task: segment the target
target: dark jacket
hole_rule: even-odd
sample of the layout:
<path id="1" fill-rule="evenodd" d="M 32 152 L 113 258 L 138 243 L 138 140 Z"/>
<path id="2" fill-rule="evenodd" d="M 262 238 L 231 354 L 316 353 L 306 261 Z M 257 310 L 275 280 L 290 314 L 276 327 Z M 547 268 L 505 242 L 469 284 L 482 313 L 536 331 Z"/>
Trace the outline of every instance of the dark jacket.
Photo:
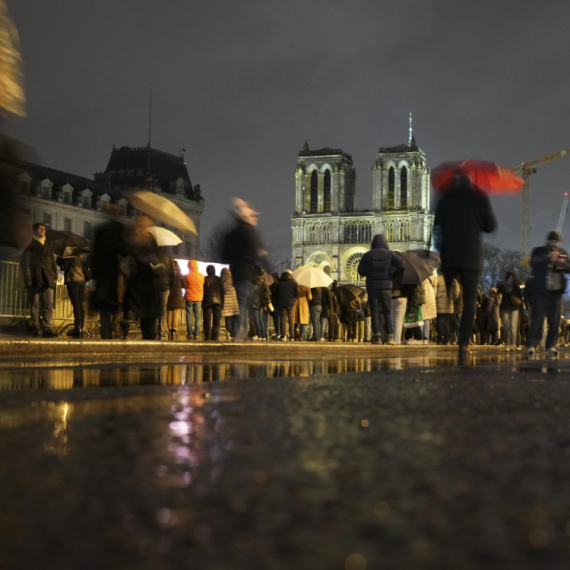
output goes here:
<path id="1" fill-rule="evenodd" d="M 499 311 L 511 311 L 520 309 L 522 305 L 522 292 L 515 280 L 511 286 L 508 282 L 509 277 L 515 275 L 511 272 L 507 272 L 505 281 L 500 283 L 497 288 L 497 292 L 501 297 Z M 519 304 L 513 300 L 513 297 L 520 300 Z"/>
<path id="2" fill-rule="evenodd" d="M 57 267 L 54 255 L 51 247 L 47 238 L 43 246 L 37 239 L 33 238 L 31 242 L 24 251 L 21 256 L 21 266 L 24 282 L 26 288 L 51 288 L 55 287 L 57 280 Z"/>
<path id="3" fill-rule="evenodd" d="M 531 256 L 531 262 L 532 278 L 529 283 L 529 291 L 530 295 L 545 295 L 551 293 L 563 293 L 565 289 L 567 280 L 564 274 L 570 272 L 570 265 L 568 262 L 568 253 L 564 250 L 558 247 L 559 257 L 556 263 L 551 262 L 551 251 L 547 245 L 533 249 Z M 549 268 L 551 272 L 559 274 L 561 287 L 556 291 L 549 291 L 547 283 Z"/>
<path id="4" fill-rule="evenodd" d="M 322 308 L 322 288 L 320 287 L 314 287 L 316 288 L 311 288 L 312 299 L 308 302 L 310 307 L 315 306 L 321 306 Z"/>
<path id="5" fill-rule="evenodd" d="M 91 274 L 85 254 L 81 254 L 80 256 L 68 258 L 60 258 L 57 260 L 57 264 L 64 272 L 64 283 L 84 283 L 90 280 Z"/>
<path id="6" fill-rule="evenodd" d="M 223 246 L 222 255 L 224 263 L 229 264 L 234 283 L 239 280 L 247 280 L 252 282 L 256 281 L 258 266 L 268 271 L 267 262 L 267 255 L 261 255 L 265 251 L 261 243 L 260 234 L 256 228 L 240 219 L 237 219 L 235 228 L 225 235 Z"/>
<path id="7" fill-rule="evenodd" d="M 389 249 L 386 239 L 382 234 L 378 234 L 373 237 L 370 251 L 366 252 L 361 259 L 358 268 L 358 273 L 366 278 L 366 286 L 367 290 L 392 290 L 392 275 L 397 271 L 403 271 L 405 262 Z"/>
<path id="8" fill-rule="evenodd" d="M 279 308 L 286 308 L 295 306 L 296 299 L 300 294 L 299 288 L 297 283 L 289 272 L 284 272 L 276 286 L 275 291 L 275 299 Z"/>
<path id="9" fill-rule="evenodd" d="M 221 278 L 215 275 L 215 268 L 212 266 L 207 266 L 207 275 L 204 280 L 202 306 L 206 307 L 223 304 L 223 284 Z"/>
<path id="10" fill-rule="evenodd" d="M 165 293 L 170 291 L 172 282 L 175 276 L 175 272 L 174 261 L 169 255 L 162 251 L 159 251 L 156 255 L 158 258 L 159 263 L 155 264 L 151 263 L 150 266 L 154 277 L 156 292 L 159 293 Z"/>
<path id="11" fill-rule="evenodd" d="M 468 186 L 461 186 L 446 194 L 440 201 L 436 210 L 434 226 L 439 226 L 441 234 L 441 244 L 440 249 L 443 269 L 469 269 L 480 270 L 482 265 L 482 247 L 481 232 L 491 233 L 496 228 L 497 223 L 488 197 L 473 189 Z"/>
<path id="12" fill-rule="evenodd" d="M 167 310 L 171 311 L 181 309 L 185 306 L 185 302 L 184 298 L 183 289 L 185 286 L 185 280 L 180 270 L 178 263 L 174 261 L 174 267 L 175 275 L 171 283 L 169 296 L 167 302 Z"/>
<path id="13" fill-rule="evenodd" d="M 320 287 L 322 304 L 321 307 L 322 307 L 321 318 L 327 318 L 327 319 L 332 317 L 334 313 L 333 306 L 333 295 L 330 289 L 326 287 Z"/>
<path id="14" fill-rule="evenodd" d="M 270 289 L 265 280 L 264 275 L 258 275 L 254 290 L 252 296 L 252 309 L 263 309 L 267 308 L 272 301 L 272 297 Z"/>

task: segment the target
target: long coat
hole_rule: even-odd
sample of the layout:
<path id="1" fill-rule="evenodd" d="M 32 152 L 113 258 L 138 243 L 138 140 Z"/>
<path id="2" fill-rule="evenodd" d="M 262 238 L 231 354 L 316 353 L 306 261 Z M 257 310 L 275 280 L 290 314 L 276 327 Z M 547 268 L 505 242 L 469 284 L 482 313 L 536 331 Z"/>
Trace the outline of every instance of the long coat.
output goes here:
<path id="1" fill-rule="evenodd" d="M 239 314 L 239 307 L 236 292 L 234 287 L 231 273 L 229 269 L 223 268 L 221 272 L 221 276 L 223 291 L 223 304 L 221 316 L 226 317 L 230 317 Z"/>
<path id="2" fill-rule="evenodd" d="M 182 309 L 185 305 L 183 290 L 185 286 L 185 280 L 183 275 L 177 262 L 173 260 L 175 275 L 171 283 L 169 296 L 167 302 L 167 310 L 172 311 Z"/>
<path id="3" fill-rule="evenodd" d="M 303 285 L 298 285 L 299 289 L 299 297 L 296 299 L 294 315 L 294 324 L 309 324 L 310 317 L 309 302 L 312 298 L 312 294 L 310 288 Z"/>
<path id="4" fill-rule="evenodd" d="M 438 278 L 436 298 L 437 314 L 453 314 L 454 310 L 454 302 L 459 296 L 460 292 L 459 285 L 456 279 L 453 279 L 451 287 L 450 295 L 448 295 L 444 276 L 440 275 Z"/>
<path id="5" fill-rule="evenodd" d="M 422 306 L 422 314 L 424 319 L 433 319 L 437 317 L 436 293 L 437 293 L 438 279 L 436 272 L 434 271 L 430 277 L 423 281 L 424 292 L 425 298 L 425 302 Z"/>

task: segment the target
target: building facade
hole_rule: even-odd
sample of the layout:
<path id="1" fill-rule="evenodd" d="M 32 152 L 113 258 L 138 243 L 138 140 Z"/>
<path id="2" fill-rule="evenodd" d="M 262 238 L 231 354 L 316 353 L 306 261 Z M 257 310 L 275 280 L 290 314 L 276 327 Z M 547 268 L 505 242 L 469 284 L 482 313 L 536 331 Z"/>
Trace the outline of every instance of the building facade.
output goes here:
<path id="1" fill-rule="evenodd" d="M 91 241 L 98 226 L 108 220 L 109 205 L 115 205 L 121 218 L 127 224 L 138 213 L 123 197 L 122 190 L 133 188 L 144 188 L 163 195 L 176 204 L 193 220 L 198 230 L 204 207 L 199 185 L 192 187 L 184 157 L 172 155 L 146 147 L 136 148 L 123 147 L 113 150 L 106 171 L 95 174 L 93 180 L 39 165 L 10 159 L 9 169 L 14 173 L 10 177 L 18 187 L 23 208 L 29 213 L 32 223 L 41 222 L 48 228 L 75 233 Z M 195 258 L 199 250 L 198 236 L 183 233 L 175 228 L 169 228 L 184 241 L 175 248 L 171 248 L 170 254 L 183 258 Z"/>
<path id="2" fill-rule="evenodd" d="M 355 191 L 356 175 L 351 156 L 339 149 L 326 148 L 311 150 L 306 142 L 297 159 L 296 177 L 296 206 L 292 218 L 292 268 L 307 264 L 323 269 L 339 282 L 361 284 L 362 280 L 356 270 L 363 254 L 370 249 L 371 238 L 378 233 L 385 235 L 392 250 L 399 251 L 429 247 L 433 222 L 429 201 L 429 167 L 424 153 L 417 145 L 412 136 L 409 145 L 380 148 L 373 164 L 372 208 L 368 210 L 355 210 Z"/>

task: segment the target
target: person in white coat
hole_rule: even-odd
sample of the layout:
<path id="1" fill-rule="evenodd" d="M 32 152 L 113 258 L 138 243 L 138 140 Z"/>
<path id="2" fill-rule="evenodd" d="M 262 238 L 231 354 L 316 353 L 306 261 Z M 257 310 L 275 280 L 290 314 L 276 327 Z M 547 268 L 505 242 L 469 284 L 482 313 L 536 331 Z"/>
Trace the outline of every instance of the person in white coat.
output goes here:
<path id="1" fill-rule="evenodd" d="M 438 278 L 435 268 L 427 279 L 425 279 L 422 284 L 424 289 L 425 302 L 422 308 L 422 313 L 424 322 L 423 331 L 423 344 L 429 344 L 430 338 L 430 327 L 431 319 L 436 319 L 437 315 L 436 296 L 437 294 Z"/>

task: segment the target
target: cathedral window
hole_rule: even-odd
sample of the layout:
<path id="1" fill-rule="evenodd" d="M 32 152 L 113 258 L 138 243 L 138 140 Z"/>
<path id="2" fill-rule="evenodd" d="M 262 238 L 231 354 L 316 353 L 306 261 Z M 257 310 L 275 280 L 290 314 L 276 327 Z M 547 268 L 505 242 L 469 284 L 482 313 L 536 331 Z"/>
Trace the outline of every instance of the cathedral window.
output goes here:
<path id="1" fill-rule="evenodd" d="M 408 185 L 408 173 L 406 167 L 403 167 L 401 171 L 400 178 L 400 209 L 407 209 L 408 207 L 407 193 Z"/>
<path id="2" fill-rule="evenodd" d="M 387 204 L 388 209 L 394 209 L 395 205 L 395 172 L 393 167 L 390 167 L 388 174 L 388 206 Z"/>
<path id="3" fill-rule="evenodd" d="M 326 169 L 324 176 L 324 211 L 327 212 L 331 211 L 331 175 L 330 170 Z"/>
<path id="4" fill-rule="evenodd" d="M 325 224 L 323 228 L 323 243 L 330 243 L 331 241 L 331 225 L 329 224 Z"/>
<path id="5" fill-rule="evenodd" d="M 389 242 L 393 241 L 393 225 L 392 223 L 388 223 L 386 226 L 386 240 Z"/>
<path id="6" fill-rule="evenodd" d="M 314 170 L 311 175 L 310 196 L 310 212 L 318 212 L 318 175 L 316 170 Z"/>
<path id="7" fill-rule="evenodd" d="M 314 225 L 312 225 L 308 227 L 308 243 L 312 244 L 316 243 L 316 229 Z"/>

